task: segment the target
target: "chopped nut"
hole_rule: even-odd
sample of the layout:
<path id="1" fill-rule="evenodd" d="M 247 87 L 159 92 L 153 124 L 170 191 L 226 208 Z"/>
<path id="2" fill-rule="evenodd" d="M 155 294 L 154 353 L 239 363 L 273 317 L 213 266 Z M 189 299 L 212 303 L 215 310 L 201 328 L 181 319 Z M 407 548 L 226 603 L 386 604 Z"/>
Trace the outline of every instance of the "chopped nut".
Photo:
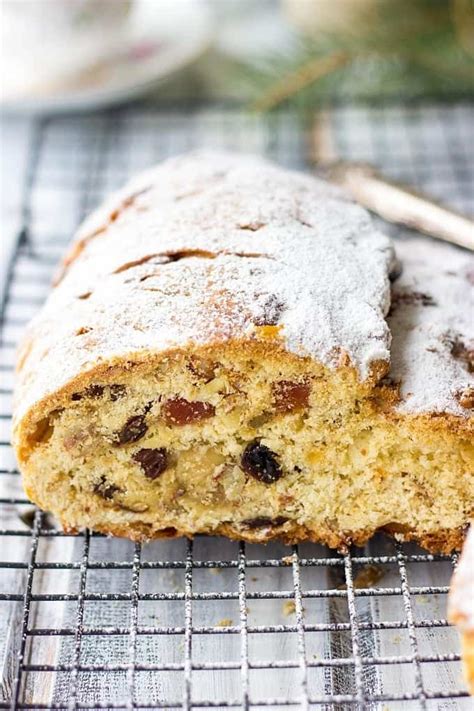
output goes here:
<path id="1" fill-rule="evenodd" d="M 94 493 L 106 500 L 112 500 L 115 494 L 122 491 L 119 487 L 113 484 L 108 481 L 105 475 L 101 475 L 100 480 L 94 484 L 93 489 Z"/>
<path id="2" fill-rule="evenodd" d="M 269 412 L 265 412 L 252 418 L 248 422 L 248 426 L 254 429 L 257 429 L 270 422 L 273 417 L 273 414 Z"/>
<path id="3" fill-rule="evenodd" d="M 206 383 L 214 378 L 217 367 L 215 362 L 195 356 L 190 359 L 190 360 L 187 366 L 188 369 L 197 379 L 202 380 Z"/>
<path id="4" fill-rule="evenodd" d="M 149 505 L 142 503 L 131 503 L 127 504 L 121 503 L 117 503 L 116 506 L 121 509 L 127 511 L 134 513 L 144 513 L 149 510 Z"/>
<path id="5" fill-rule="evenodd" d="M 63 438 L 63 446 L 65 450 L 72 450 L 78 447 L 87 440 L 91 433 L 88 429 L 82 428 L 78 428 L 68 432 L 70 433 Z"/>

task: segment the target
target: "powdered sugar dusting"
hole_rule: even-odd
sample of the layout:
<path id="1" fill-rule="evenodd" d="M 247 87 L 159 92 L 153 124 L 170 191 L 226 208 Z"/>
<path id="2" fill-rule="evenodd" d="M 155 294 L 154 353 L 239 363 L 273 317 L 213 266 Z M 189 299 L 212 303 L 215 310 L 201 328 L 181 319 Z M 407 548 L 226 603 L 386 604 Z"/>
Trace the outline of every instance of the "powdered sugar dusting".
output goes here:
<path id="1" fill-rule="evenodd" d="M 469 409 L 461 406 L 462 394 L 474 385 L 474 378 L 468 367 L 469 350 L 474 357 L 474 289 L 470 281 L 474 265 L 474 258 L 465 251 L 426 239 L 411 238 L 407 241 L 397 241 L 396 250 L 403 266 L 402 276 L 393 284 L 391 313 L 388 320 L 392 335 L 390 376 L 400 383 L 402 400 L 398 409 L 402 412 L 447 412 L 458 415 L 469 416 Z"/>
<path id="2" fill-rule="evenodd" d="M 98 363 L 144 350 L 158 352 L 174 347 L 221 342 L 231 338 L 255 338 L 255 325 L 267 322 L 278 323 L 288 351 L 309 356 L 335 368 L 341 353 L 346 353 L 364 380 L 374 362 L 389 359 L 390 332 L 384 317 L 389 307 L 389 271 L 394 257 L 389 239 L 375 230 L 367 211 L 349 201 L 337 188 L 311 177 L 282 170 L 259 158 L 207 152 L 198 152 L 170 160 L 137 178 L 83 224 L 78 236 L 83 248 L 69 266 L 64 277 L 31 327 L 32 345 L 20 383 L 18 416 L 30 405 Z"/>

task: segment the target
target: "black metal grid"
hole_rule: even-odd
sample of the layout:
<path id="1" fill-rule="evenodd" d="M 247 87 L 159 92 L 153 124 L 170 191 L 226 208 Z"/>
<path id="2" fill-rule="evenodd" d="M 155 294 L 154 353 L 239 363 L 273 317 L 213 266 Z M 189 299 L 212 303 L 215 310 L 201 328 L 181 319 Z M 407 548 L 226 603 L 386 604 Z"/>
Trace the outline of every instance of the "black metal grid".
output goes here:
<path id="1" fill-rule="evenodd" d="M 309 543 L 289 549 L 277 543 L 265 547 L 214 539 L 154 542 L 143 546 L 86 532 L 73 537 L 55 529 L 48 515 L 33 509 L 24 496 L 8 442 L 15 344 L 23 327 L 47 293 L 51 272 L 75 225 L 110 190 L 120 185 L 129 174 L 168 155 L 199 145 L 221 145 L 266 153 L 287 166 L 305 166 L 306 144 L 297 116 L 286 111 L 264 119 L 234 109 L 195 109 L 184 111 L 126 110 L 79 118 L 59 118 L 35 123 L 24 189 L 21 229 L 9 269 L 1 317 L 0 470 L 0 628 L 2 634 L 0 708 L 22 709 L 273 708 L 307 709 L 470 708 L 461 677 L 457 637 L 445 618 L 445 599 L 455 557 L 432 556 L 414 548 L 376 537 L 366 548 L 340 555 Z M 465 210 L 472 209 L 473 165 L 468 138 L 472 107 L 460 105 L 449 108 L 341 107 L 333 111 L 331 120 L 339 149 L 344 157 L 371 160 L 393 176 L 427 187 Z"/>

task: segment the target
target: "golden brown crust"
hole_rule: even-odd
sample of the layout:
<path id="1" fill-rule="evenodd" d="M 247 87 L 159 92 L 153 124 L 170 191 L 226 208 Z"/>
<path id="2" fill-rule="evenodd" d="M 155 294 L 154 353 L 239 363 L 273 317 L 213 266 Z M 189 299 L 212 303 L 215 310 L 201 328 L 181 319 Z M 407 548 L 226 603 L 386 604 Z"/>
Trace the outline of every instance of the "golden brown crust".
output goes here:
<path id="1" fill-rule="evenodd" d="M 344 552 L 351 545 L 362 547 L 377 533 L 382 532 L 401 542 L 414 542 L 434 554 L 448 554 L 462 549 L 465 533 L 465 528 L 441 530 L 435 533 L 429 533 L 406 529 L 402 532 L 393 530 L 389 527 L 354 532 L 342 531 L 334 531 L 326 527 L 313 530 L 295 523 L 287 522 L 284 527 L 266 528 L 257 531 L 227 524 L 222 525 L 198 535 L 224 536 L 231 539 L 251 543 L 267 543 L 277 540 L 287 545 L 309 542 L 325 545 Z M 138 542 L 144 542 L 155 539 L 185 537 L 193 539 L 195 532 L 167 527 L 160 530 L 154 530 L 151 526 L 140 522 L 135 524 L 128 524 L 121 526 L 96 526 L 95 530 L 103 534 L 126 538 Z M 77 533 L 77 529 L 69 527 L 64 521 L 63 528 L 67 533 Z"/>

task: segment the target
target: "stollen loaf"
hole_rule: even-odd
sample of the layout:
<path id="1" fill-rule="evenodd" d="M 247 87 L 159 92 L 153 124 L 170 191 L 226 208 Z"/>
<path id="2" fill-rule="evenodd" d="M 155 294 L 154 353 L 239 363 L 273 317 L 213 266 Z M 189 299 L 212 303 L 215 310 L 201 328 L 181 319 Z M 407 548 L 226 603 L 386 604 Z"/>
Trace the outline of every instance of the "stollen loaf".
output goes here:
<path id="1" fill-rule="evenodd" d="M 47 302 L 27 330 L 19 355 L 14 422 L 14 443 L 27 494 L 39 506 L 54 513 L 67 531 L 88 528 L 137 540 L 176 535 L 219 534 L 250 541 L 318 541 L 334 547 L 363 543 L 379 529 L 442 552 L 459 547 L 474 506 L 472 347 L 468 302 L 472 295 L 473 266 L 462 252 L 426 241 L 402 243 L 398 261 L 390 240 L 375 228 L 367 212 L 332 185 L 308 175 L 284 170 L 260 158 L 208 151 L 199 151 L 170 159 L 134 179 L 84 222 L 64 259 Z"/>

